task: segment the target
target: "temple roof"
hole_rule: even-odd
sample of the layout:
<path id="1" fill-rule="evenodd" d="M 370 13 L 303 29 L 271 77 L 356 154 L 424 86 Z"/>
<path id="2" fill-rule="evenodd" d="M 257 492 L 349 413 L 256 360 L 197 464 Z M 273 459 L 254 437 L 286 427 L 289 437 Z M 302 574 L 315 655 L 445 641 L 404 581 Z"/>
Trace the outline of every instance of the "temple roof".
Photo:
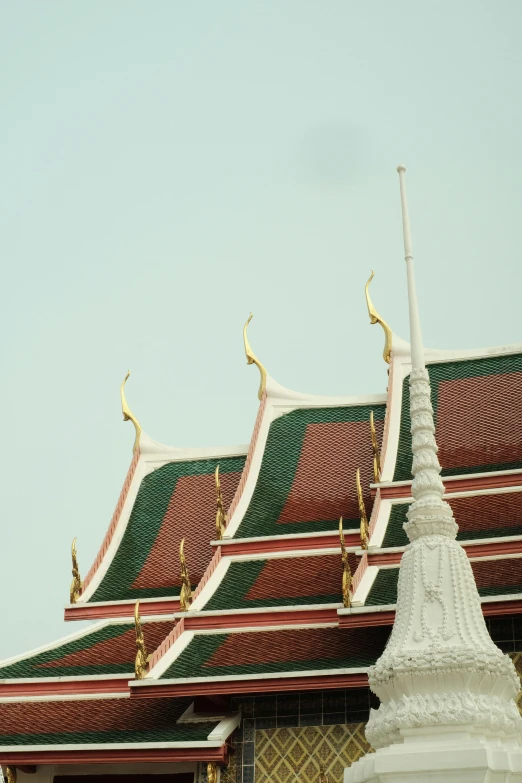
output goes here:
<path id="1" fill-rule="evenodd" d="M 215 591 L 201 606 L 202 611 L 305 605 L 342 604 L 340 585 L 342 570 L 339 550 L 327 553 L 300 553 L 290 557 L 277 557 L 230 561 L 226 572 Z M 356 571 L 358 561 L 353 551 L 349 555 L 352 571 Z"/>
<path id="2" fill-rule="evenodd" d="M 191 699 L 153 698 L 141 703 L 119 695 L 114 697 L 67 700 L 48 700 L 17 702 L 0 702 L 0 762 L 4 764 L 42 763 L 130 761 L 223 760 L 226 756 L 225 741 L 238 723 L 238 715 L 195 722 L 186 719 L 191 703 Z"/>
<path id="3" fill-rule="evenodd" d="M 430 378 L 432 401 L 443 477 L 522 469 L 522 345 L 513 345 L 479 351 L 426 351 L 426 363 Z M 408 380 L 411 367 L 409 350 L 401 345 L 401 350 L 392 352 L 386 443 L 381 481 L 411 481 L 411 446 Z"/>
<path id="4" fill-rule="evenodd" d="M 132 615 L 134 601 L 141 599 L 144 613 L 164 613 L 178 608 L 181 582 L 178 551 L 181 539 L 185 537 L 185 552 L 192 584 L 197 585 L 212 555 L 210 541 L 215 535 L 215 469 L 219 465 L 224 501 L 229 504 L 237 488 L 245 461 L 246 447 L 214 449 L 170 449 L 149 439 L 142 432 L 139 449 L 135 455 L 111 524 L 99 553 L 83 584 L 83 591 L 78 601 L 66 610 L 66 619 Z"/>
<path id="5" fill-rule="evenodd" d="M 293 536 L 306 533 L 336 530 L 340 515 L 344 516 L 347 527 L 359 525 L 355 475 L 359 467 L 365 498 L 369 503 L 373 457 L 369 414 L 373 411 L 378 439 L 382 437 L 386 397 L 379 395 L 346 398 L 306 396 L 268 385 L 267 395 L 262 401 L 247 461 L 248 473 L 241 492 L 236 497 L 229 512 L 229 521 L 224 538 L 244 539 L 256 537 Z"/>
<path id="6" fill-rule="evenodd" d="M 315 626 L 231 629 L 220 632 L 185 632 L 153 668 L 148 678 L 132 683 L 131 697 L 147 697 L 161 695 L 232 693 L 342 687 L 359 687 L 366 684 L 366 668 L 374 662 L 384 647 L 390 628 L 339 628 L 324 624 Z"/>
<path id="7" fill-rule="evenodd" d="M 278 689 L 304 671 L 363 669 L 381 654 L 368 629 L 389 626 L 393 620 L 398 564 L 407 539 L 402 527 L 411 497 L 411 471 L 406 481 L 398 471 L 404 457 L 402 442 L 409 442 L 404 434 L 410 425 L 406 389 L 410 367 L 409 348 L 403 341 L 391 359 L 391 374 L 387 408 L 381 398 L 314 398 L 296 394 L 267 382 L 241 482 L 231 507 L 224 539 L 214 543 L 215 553 L 188 612 L 176 614 L 178 624 L 153 657 L 146 680 L 131 685 L 132 694 L 141 695 L 168 681 L 177 693 L 205 692 L 217 679 L 278 676 Z M 455 458 L 446 478 L 448 498 L 462 527 L 458 537 L 465 545 L 485 603 L 485 614 L 522 611 L 522 575 L 517 574 L 522 554 L 522 526 L 518 522 L 522 473 L 507 461 L 499 472 L 500 452 L 494 443 L 504 443 L 505 417 L 515 426 L 522 415 L 522 400 L 516 396 L 517 383 L 522 390 L 522 354 L 510 347 L 491 351 L 481 358 L 469 352 L 429 352 L 429 371 L 436 378 L 434 406 L 440 417 L 450 415 L 456 404 L 451 389 L 458 388 L 459 423 L 446 426 L 448 436 L 439 440 Z M 352 574 L 352 608 L 343 608 L 341 584 L 342 569 L 337 528 L 341 515 Z M 307 638 L 324 636 L 333 652 L 344 630 L 351 632 L 337 665 L 320 663 L 330 660 L 323 649 L 318 657 L 299 658 L 297 650 L 315 651 L 315 642 Z M 360 511 L 355 482 L 355 469 L 360 468 L 363 500 L 370 519 L 369 550 L 362 550 L 359 535 Z M 370 413 L 374 417 L 378 448 L 384 431 L 381 480 L 374 484 Z M 467 451 L 460 445 L 464 437 L 460 419 L 473 421 Z M 243 663 L 234 655 L 223 657 L 227 649 L 246 650 Z M 351 654 L 350 649 L 367 651 L 368 664 Z M 265 639 L 268 652 L 257 659 L 257 643 Z M 512 438 L 511 456 L 522 441 L 517 432 Z M 470 456 L 482 444 L 487 457 Z M 481 385 L 487 378 L 489 397 Z M 258 685 L 270 690 L 272 681 Z"/>
<path id="8" fill-rule="evenodd" d="M 128 680 L 134 679 L 134 664 L 136 653 L 136 637 L 134 623 L 121 621 L 99 623 L 34 651 L 0 662 L 0 697 L 8 697 L 49 693 L 57 694 L 91 692 L 128 692 Z M 147 649 L 152 651 L 158 647 L 173 627 L 173 617 L 152 619 L 142 618 L 142 628 Z"/>

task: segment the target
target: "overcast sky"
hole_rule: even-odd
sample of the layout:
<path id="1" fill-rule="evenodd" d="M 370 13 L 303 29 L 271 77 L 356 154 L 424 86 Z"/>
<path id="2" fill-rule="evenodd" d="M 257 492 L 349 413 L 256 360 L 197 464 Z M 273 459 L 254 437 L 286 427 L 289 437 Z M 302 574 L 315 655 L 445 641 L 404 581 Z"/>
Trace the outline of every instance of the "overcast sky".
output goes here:
<path id="1" fill-rule="evenodd" d="M 251 345 L 280 384 L 299 390 L 327 394 L 383 393 L 387 384 L 380 328 L 368 325 L 363 284 L 374 267 L 373 302 L 398 334 L 408 335 L 397 163 L 405 163 L 425 344 L 442 348 L 477 347 L 521 341 L 522 142 L 520 0 L 393 0 L 204 0 L 194 3 L 177 0 L 22 0 L 0 4 L 1 297 L 2 402 L 1 505 L 2 543 L 0 656 L 5 657 L 55 639 L 80 627 L 62 620 L 70 582 L 70 542 L 77 535 L 81 571 L 87 573 L 108 526 L 131 456 L 134 430 L 120 419 L 119 385 L 129 367 L 134 372 L 127 387 L 129 404 L 150 436 L 175 447 L 248 443 L 257 407 L 258 370 L 245 365 L 241 332 L 250 309 L 256 314 L 250 330 Z"/>

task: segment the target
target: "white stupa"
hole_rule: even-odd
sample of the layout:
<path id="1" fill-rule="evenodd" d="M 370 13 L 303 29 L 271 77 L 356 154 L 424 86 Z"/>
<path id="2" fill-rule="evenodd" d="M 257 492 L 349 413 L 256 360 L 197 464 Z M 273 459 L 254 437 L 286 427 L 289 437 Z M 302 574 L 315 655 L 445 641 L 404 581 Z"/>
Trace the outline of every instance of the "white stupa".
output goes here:
<path id="1" fill-rule="evenodd" d="M 403 166 L 399 166 L 408 288 L 412 369 L 410 378 L 413 496 L 405 528 L 410 542 L 401 560 L 395 623 L 385 651 L 369 672 L 370 687 L 382 702 L 377 710 L 372 710 L 366 730 L 367 739 L 377 749 L 345 770 L 345 783 L 381 782 L 450 783 L 522 783 L 522 720 L 515 701 L 520 685 L 513 663 L 491 640 L 484 620 L 474 577 L 465 551 L 455 540 L 458 528 L 449 505 L 443 500 L 444 488 L 440 474 L 428 372 L 425 363 L 414 279 L 412 251 Z"/>

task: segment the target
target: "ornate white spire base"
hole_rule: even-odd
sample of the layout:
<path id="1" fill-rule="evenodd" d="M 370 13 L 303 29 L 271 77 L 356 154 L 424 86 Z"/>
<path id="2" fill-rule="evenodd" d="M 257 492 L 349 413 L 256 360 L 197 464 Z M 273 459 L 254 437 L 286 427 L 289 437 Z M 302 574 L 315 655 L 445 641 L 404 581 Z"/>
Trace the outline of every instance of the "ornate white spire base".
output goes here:
<path id="1" fill-rule="evenodd" d="M 457 731 L 452 727 L 404 732 L 401 745 L 396 744 L 365 756 L 344 771 L 344 783 L 522 783 L 522 751 L 516 743 L 476 734 L 464 727 Z"/>

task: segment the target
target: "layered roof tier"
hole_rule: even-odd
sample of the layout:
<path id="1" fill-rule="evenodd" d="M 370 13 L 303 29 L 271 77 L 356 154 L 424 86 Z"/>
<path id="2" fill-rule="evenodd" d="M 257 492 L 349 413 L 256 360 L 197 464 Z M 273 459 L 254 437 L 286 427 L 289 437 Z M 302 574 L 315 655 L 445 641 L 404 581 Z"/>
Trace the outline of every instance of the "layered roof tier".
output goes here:
<path id="1" fill-rule="evenodd" d="M 131 684 L 131 695 L 225 693 L 359 686 L 365 681 L 365 670 L 382 652 L 394 616 L 398 563 L 407 540 L 403 528 L 410 499 L 411 474 L 404 478 L 401 463 L 412 459 L 404 452 L 410 423 L 405 390 L 410 369 L 409 348 L 397 339 L 397 350 L 392 352 L 387 406 L 381 398 L 332 399 L 307 397 L 289 392 L 268 379 L 241 487 L 233 501 L 223 541 L 214 541 L 215 555 L 188 612 L 176 614 L 178 624 L 152 658 L 146 679 Z M 483 353 L 428 352 L 428 366 L 433 382 L 433 404 L 443 432 L 438 440 L 448 456 L 448 469 L 443 471 L 450 502 L 461 525 L 459 536 L 471 560 L 483 602 L 484 613 L 492 617 L 522 612 L 522 537 L 518 528 L 522 482 L 522 349 L 508 348 Z M 339 516 L 343 516 L 348 559 L 353 576 L 350 607 L 342 606 L 342 569 L 337 528 Z M 360 547 L 360 505 L 354 476 L 358 467 L 361 475 L 362 499 L 370 517 L 368 550 Z M 373 482 L 370 413 L 374 418 L 378 449 L 384 429 L 380 481 Z M 506 418 L 517 432 L 505 434 Z M 316 645 L 321 638 L 332 654 Z"/>
<path id="2" fill-rule="evenodd" d="M 226 741 L 239 722 L 239 715 L 233 714 L 216 718 L 200 718 L 190 711 L 191 699 L 153 698 L 145 704 L 131 700 L 125 695 L 117 694 L 112 697 L 80 698 L 70 700 L 0 701 L 0 764 L 9 765 L 135 762 L 211 761 L 226 762 L 228 751 Z"/>
<path id="3" fill-rule="evenodd" d="M 407 542 L 403 527 L 411 497 L 408 384 L 409 347 L 394 337 L 387 395 L 356 397 L 317 397 L 290 392 L 266 376 L 250 447 L 184 450 L 165 448 L 142 433 L 109 530 L 77 602 L 66 609 L 68 619 L 91 617 L 127 618 L 105 622 L 48 647 L 0 664 L 0 702 L 13 739 L 0 738 L 11 754 L 30 748 L 28 758 L 69 758 L 70 751 L 109 761 L 135 744 L 136 759 L 183 758 L 225 759 L 225 735 L 237 718 L 224 715 L 218 739 L 215 723 L 185 723 L 181 716 L 199 697 L 216 698 L 237 694 L 365 687 L 368 670 L 384 649 L 394 617 L 399 562 Z M 446 492 L 460 527 L 458 538 L 470 558 L 486 615 L 504 635 L 503 621 L 522 613 L 522 398 L 522 347 L 481 352 L 427 352 Z M 139 598 L 147 650 L 151 653 L 144 679 L 135 679 L 136 632 L 130 617 Z M 181 572 L 178 551 L 182 538 L 193 592 L 188 611 L 180 611 Z M 349 607 L 343 599 L 341 557 L 338 526 L 341 517 L 351 576 Z M 227 520 L 221 539 L 217 538 L 215 471 L 218 465 Z M 70 715 L 85 718 L 87 694 L 95 716 L 77 732 Z M 31 710 L 44 702 L 49 721 L 31 726 Z M 361 506 L 369 518 L 368 539 L 361 538 Z M 518 641 L 500 640 L 514 652 Z M 137 722 L 143 704 L 147 721 Z M 104 710 L 107 723 L 95 719 Z"/>
<path id="4" fill-rule="evenodd" d="M 31 652 L 0 662 L 0 698 L 12 698 L 20 696 L 58 695 L 90 693 L 128 693 L 128 681 L 134 678 L 136 650 L 136 632 L 134 622 L 118 620 L 102 622 Z M 174 621 L 172 617 L 141 618 L 145 646 L 149 650 L 154 650 L 162 643 L 172 629 Z"/>
<path id="5" fill-rule="evenodd" d="M 198 584 L 212 556 L 210 541 L 215 536 L 215 470 L 219 464 L 224 502 L 230 504 L 239 483 L 245 462 L 246 447 L 215 449 L 173 449 L 157 443 L 142 434 L 110 526 L 96 560 L 87 575 L 78 601 L 66 607 L 66 619 L 75 619 L 132 616 L 134 604 L 139 598 L 148 615 L 174 611 L 178 608 L 181 581 L 178 551 L 181 540 L 186 539 L 185 551 L 190 577 L 194 587 Z"/>

